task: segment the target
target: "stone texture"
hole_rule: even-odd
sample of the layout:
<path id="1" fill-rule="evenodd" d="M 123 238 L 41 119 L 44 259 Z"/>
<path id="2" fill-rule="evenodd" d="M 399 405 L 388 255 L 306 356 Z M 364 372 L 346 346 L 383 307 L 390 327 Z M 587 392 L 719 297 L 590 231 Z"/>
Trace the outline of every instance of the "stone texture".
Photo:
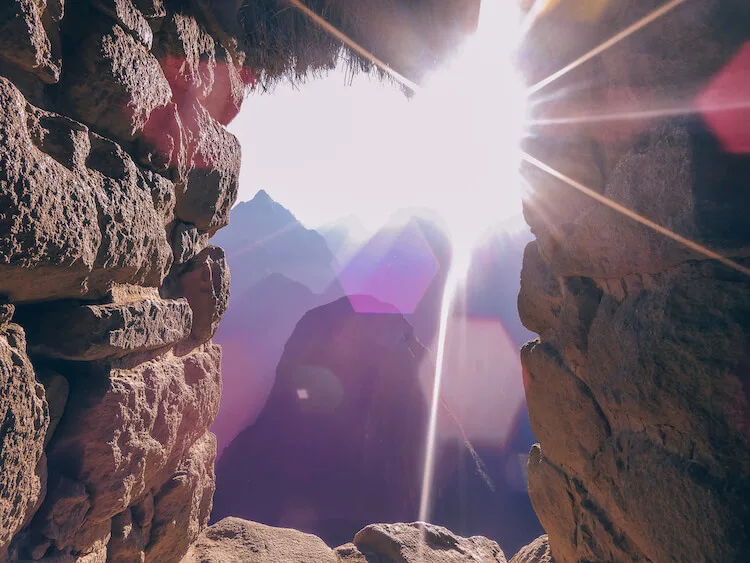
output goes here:
<path id="1" fill-rule="evenodd" d="M 14 301 L 102 295 L 114 281 L 159 286 L 171 262 L 171 253 L 163 226 L 154 208 L 152 196 L 143 176 L 130 159 L 116 144 L 89 133 L 85 127 L 66 118 L 29 106 L 16 88 L 7 80 L 0 78 L 0 130 L 7 141 L 0 146 L 1 176 L 0 193 L 0 291 Z"/>
<path id="2" fill-rule="evenodd" d="M 177 191 L 176 216 L 184 222 L 192 223 L 202 230 L 212 234 L 228 223 L 230 209 L 237 196 L 240 166 L 241 150 L 238 140 L 210 115 L 206 109 L 196 100 L 178 107 L 182 124 L 185 132 L 185 141 L 188 168 L 188 172 L 183 182 L 183 189 Z"/>
<path id="3" fill-rule="evenodd" d="M 92 4 L 100 10 L 111 17 L 116 20 L 118 24 L 128 31 L 146 47 L 151 49 L 153 40 L 153 33 L 147 21 L 144 16 L 138 9 L 131 0 L 93 0 Z"/>
<path id="4" fill-rule="evenodd" d="M 207 341 L 213 336 L 228 305 L 230 280 L 228 267 L 223 249 L 210 245 L 186 263 L 175 267 L 165 282 L 163 292 L 166 297 L 187 299 L 193 314 L 193 320 L 190 345 L 196 346 Z"/>
<path id="5" fill-rule="evenodd" d="M 154 511 L 154 502 L 152 493 L 148 493 L 140 503 L 129 508 L 112 518 L 112 536 L 108 544 L 107 559 L 113 563 L 129 563 L 146 561 L 144 551 L 149 541 Z"/>
<path id="6" fill-rule="evenodd" d="M 199 231 L 194 225 L 178 222 L 175 226 L 172 235 L 172 245 L 175 264 L 182 264 L 188 261 L 201 252 L 208 244 L 208 235 Z"/>
<path id="7" fill-rule="evenodd" d="M 191 447 L 181 462 L 176 472 L 159 491 L 154 498 L 154 512 L 149 543 L 146 549 L 145 562 L 179 561 L 207 524 L 210 515 L 214 490 L 214 461 L 216 454 L 216 440 L 213 434 L 207 433 Z"/>
<path id="8" fill-rule="evenodd" d="M 46 83 L 54 83 L 58 81 L 60 75 L 62 62 L 60 57 L 59 45 L 54 49 L 46 31 L 42 19 L 45 4 L 31 0 L 7 0 L 0 9 L 0 57 L 37 76 Z"/>
<path id="9" fill-rule="evenodd" d="M 165 19 L 161 26 L 158 44 L 155 53 L 169 82 L 178 105 L 189 103 L 194 99 L 204 100 L 210 96 L 213 88 L 216 68 L 216 43 L 194 16 L 184 12 L 175 12 Z M 222 98 L 228 98 L 225 93 Z"/>
<path id="10" fill-rule="evenodd" d="M 45 397 L 47 401 L 49 409 L 49 425 L 46 433 L 44 446 L 47 446 L 64 412 L 69 393 L 69 387 L 67 379 L 61 375 L 50 370 L 42 370 L 37 373 L 38 380 L 43 384 L 45 391 Z"/>
<path id="11" fill-rule="evenodd" d="M 750 280 L 747 276 L 570 188 L 550 175 L 524 167 L 533 192 L 523 211 L 537 239 L 526 251 L 518 307 L 524 324 L 541 336 L 522 350 L 529 415 L 539 445 L 533 447 L 528 466 L 530 498 L 548 535 L 549 555 L 560 561 L 742 561 L 750 547 L 748 496 L 750 489 L 750 400 L 748 382 L 750 323 Z M 671 231 L 707 247 L 746 266 L 750 244 L 745 183 L 750 165 L 747 155 L 728 155 L 703 120 L 651 110 L 694 104 L 693 99 L 748 38 L 730 22 L 750 15 L 746 5 L 702 0 L 677 9 L 620 43 L 538 94 L 548 99 L 533 106 L 537 118 L 624 113 L 635 119 L 597 120 L 536 127 L 525 143 L 527 152 L 605 197 Z M 533 32 L 521 55 L 528 57 L 533 83 L 656 7 L 646 1 L 608 6 L 595 17 L 596 26 L 573 21 L 581 15 L 572 2 L 563 2 Z M 545 94 L 568 89 L 577 85 L 575 100 Z M 686 56 L 687 43 L 700 55 Z"/>
<path id="12" fill-rule="evenodd" d="M 192 326 L 192 312 L 186 300 L 165 300 L 154 298 L 122 303 L 74 306 L 68 304 L 34 308 L 24 316 L 24 325 L 27 329 L 30 350 L 36 354 L 69 360 L 88 361 L 120 357 L 133 352 L 162 348 L 186 339 L 190 335 Z"/>
<path id="13" fill-rule="evenodd" d="M 430 561 L 436 563 L 471 563 L 475 562 L 490 563 L 506 563 L 506 558 L 496 542 L 480 536 L 465 538 L 456 535 L 445 528 L 429 524 L 414 523 L 410 524 L 376 524 L 368 526 L 356 534 L 353 542 L 357 549 L 368 558 L 375 554 L 385 557 L 387 561 L 394 563 L 418 563 L 422 561 Z"/>
<path id="14" fill-rule="evenodd" d="M 202 436 L 214 418 L 218 405 L 220 390 L 219 368 L 220 349 L 209 345 L 179 359 L 166 357 L 142 363 L 131 370 L 114 368 L 97 373 L 101 368 L 91 367 L 93 373 L 79 373 L 76 379 L 71 379 L 71 396 L 66 411 L 48 451 L 51 466 L 72 476 L 85 485 L 91 507 L 86 516 L 87 522 L 96 523 L 109 519 L 136 502 L 151 489 L 158 489 L 174 475 L 182 459 L 196 440 Z M 93 385 L 96 393 L 81 392 Z"/>
<path id="15" fill-rule="evenodd" d="M 541 536 L 517 552 L 510 561 L 510 563 L 554 563 L 555 559 L 553 558 L 549 547 L 548 537 L 546 534 Z"/>
<path id="16" fill-rule="evenodd" d="M 204 531 L 186 556 L 182 559 L 182 563 L 285 563 L 293 561 L 297 563 L 337 563 L 338 559 L 330 548 L 317 537 L 291 529 L 275 528 L 229 516 Z"/>
<path id="17" fill-rule="evenodd" d="M 118 25 L 102 26 L 101 30 L 94 28 L 90 34 L 78 47 L 70 62 L 66 78 L 61 85 L 66 106 L 73 117 L 89 125 L 96 131 L 121 141 L 132 141 L 142 133 L 149 117 L 155 109 L 165 106 L 170 102 L 172 95 L 169 85 L 156 58 L 130 34 Z"/>
<path id="18" fill-rule="evenodd" d="M 17 324 L 7 324 L 0 332 L 0 468 L 0 560 L 4 558 L 10 542 L 14 535 L 29 522 L 45 493 L 47 475 L 44 451 L 45 434 L 49 423 L 49 411 L 44 396 L 44 389 L 36 380 L 32 366 L 27 356 L 23 330 Z"/>

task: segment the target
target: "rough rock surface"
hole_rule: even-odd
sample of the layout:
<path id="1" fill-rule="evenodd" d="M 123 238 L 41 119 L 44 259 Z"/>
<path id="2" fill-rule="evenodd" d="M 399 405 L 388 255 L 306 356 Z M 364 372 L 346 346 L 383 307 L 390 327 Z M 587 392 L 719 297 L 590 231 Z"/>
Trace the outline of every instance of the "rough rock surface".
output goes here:
<path id="1" fill-rule="evenodd" d="M 216 415 L 221 388 L 220 349 L 209 342 L 227 305 L 229 273 L 221 249 L 207 246 L 208 236 L 223 224 L 236 195 L 240 153 L 236 139 L 222 127 L 238 111 L 246 85 L 235 83 L 243 59 L 236 39 L 199 6 L 186 3 L 177 11 L 160 0 L 7 0 L 0 11 L 0 391 L 0 560 L 68 563 L 179 561 L 208 522 L 214 487 L 215 438 L 206 431 Z M 221 62 L 235 60 L 231 70 L 211 69 L 217 76 L 200 95 L 188 99 L 178 87 L 176 68 L 165 56 L 171 24 L 179 18 L 202 27 L 201 41 L 211 45 Z M 206 70 L 203 51 L 190 60 L 196 73 Z M 162 297 L 166 283 L 181 294 Z"/>
<path id="2" fill-rule="evenodd" d="M 554 563 L 555 561 L 551 554 L 547 534 L 541 536 L 520 550 L 513 557 L 509 563 Z"/>
<path id="3" fill-rule="evenodd" d="M 35 379 L 33 368 L 26 354 L 24 333 L 18 325 L 8 324 L 0 332 L 0 421 L 0 509 L 0 559 L 4 559 L 7 547 L 14 534 L 26 525 L 44 496 L 46 480 L 46 468 L 44 450 L 44 443 L 49 417 L 48 407 L 44 397 L 44 389 Z"/>
<path id="4" fill-rule="evenodd" d="M 181 563 L 285 563 L 293 561 L 297 563 L 337 563 L 338 559 L 332 550 L 321 540 L 315 536 L 290 529 L 272 527 L 229 516 L 204 531 Z"/>
<path id="5" fill-rule="evenodd" d="M 162 300 L 157 297 L 130 302 L 96 305 L 45 307 L 42 313 L 38 307 L 24 315 L 30 349 L 33 353 L 62 359 L 86 361 L 120 357 L 132 352 L 162 348 L 186 339 L 190 334 L 192 327 L 192 311 L 186 300 Z M 61 333 L 66 334 L 64 339 L 56 337 Z"/>
<path id="6" fill-rule="evenodd" d="M 518 306 L 523 323 L 540 336 L 521 350 L 531 426 L 540 443 L 532 449 L 528 468 L 530 497 L 548 537 L 549 553 L 533 543 L 513 560 L 524 561 L 538 552 L 559 561 L 742 561 L 750 548 L 748 494 L 750 490 L 750 404 L 748 364 L 750 335 L 750 277 L 587 196 L 527 163 L 523 170 L 534 190 L 523 211 L 537 239 L 526 248 Z M 543 119 L 617 112 L 635 117 L 627 120 L 566 120 L 535 128 L 524 148 L 534 157 L 624 207 L 673 232 L 705 246 L 747 268 L 750 237 L 746 183 L 750 167 L 748 154 L 731 154 L 710 124 L 711 116 L 678 116 L 648 111 L 678 99 L 690 101 L 711 86 L 711 78 L 738 53 L 748 31 L 729 32 L 733 22 L 750 17 L 747 6 L 699 0 L 677 9 L 540 91 L 538 97 L 576 85 L 576 96 L 550 99 L 534 105 L 534 117 Z M 640 1 L 617 7 L 611 4 L 586 25 L 573 2 L 565 2 L 535 25 L 521 54 L 529 82 L 534 83 L 652 10 L 654 3 Z M 689 43 L 700 57 L 682 51 Z"/>
<path id="7" fill-rule="evenodd" d="M 375 553 L 391 563 L 418 563 L 422 561 L 430 561 L 436 563 L 506 563 L 506 558 L 497 543 L 480 536 L 465 538 L 456 535 L 442 527 L 429 524 L 413 523 L 409 524 L 376 524 L 368 526 L 357 533 L 352 542 L 368 562 Z"/>

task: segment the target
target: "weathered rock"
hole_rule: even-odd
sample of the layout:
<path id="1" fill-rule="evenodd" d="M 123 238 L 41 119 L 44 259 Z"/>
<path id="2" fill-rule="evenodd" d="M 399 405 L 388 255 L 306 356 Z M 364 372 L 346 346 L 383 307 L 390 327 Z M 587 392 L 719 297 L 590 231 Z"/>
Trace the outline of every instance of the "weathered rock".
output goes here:
<path id="1" fill-rule="evenodd" d="M 17 301 L 102 295 L 113 282 L 127 282 L 159 286 L 172 260 L 162 221 L 155 211 L 150 191 L 136 166 L 116 144 L 88 133 L 86 128 L 68 119 L 29 106 L 15 87 L 0 77 L 0 131 L 7 141 L 0 146 L 0 158 L 4 164 L 0 170 L 0 207 L 4 210 L 0 216 L 0 292 Z"/>
<path id="2" fill-rule="evenodd" d="M 556 329 L 559 325 L 559 317 L 562 305 L 562 298 L 560 284 L 540 255 L 537 242 L 533 240 L 525 247 L 522 271 L 521 286 L 518 298 L 518 305 L 519 317 L 527 328 L 541 335 L 546 335 L 550 329 Z"/>
<path id="3" fill-rule="evenodd" d="M 158 58 L 174 94 L 174 98 L 178 105 L 189 103 L 194 99 L 203 100 L 210 96 L 214 83 L 214 75 L 216 68 L 216 49 L 214 40 L 193 15 L 183 12 L 175 12 L 165 19 L 161 26 L 159 40 L 154 53 Z M 223 97 L 228 98 L 226 92 Z"/>
<path id="4" fill-rule="evenodd" d="M 193 319 L 190 345 L 193 347 L 208 341 L 214 334 L 222 317 L 228 306 L 230 279 L 224 251 L 220 247 L 209 246 L 182 266 L 176 266 L 165 282 L 163 290 L 164 295 L 172 298 L 185 297 L 192 308 Z"/>
<path id="5" fill-rule="evenodd" d="M 315 536 L 290 529 L 272 527 L 236 518 L 230 517 L 224 519 L 203 531 L 198 540 L 182 561 L 182 563 L 287 563 L 293 561 L 297 563 L 337 563 L 338 559 L 330 548 L 321 540 Z"/>
<path id="6" fill-rule="evenodd" d="M 179 178 L 184 178 L 187 173 L 187 141 L 186 134 L 176 106 L 172 101 L 165 106 L 154 109 L 146 123 L 143 131 L 137 142 L 138 157 L 140 162 L 158 172 Z"/>
<path id="7" fill-rule="evenodd" d="M 45 391 L 45 395 L 49 408 L 49 413 L 50 419 L 45 438 L 45 448 L 52 437 L 57 426 L 64 412 L 69 393 L 69 387 L 67 379 L 61 375 L 49 370 L 40 370 L 37 375 L 39 381 L 43 384 Z"/>
<path id="8" fill-rule="evenodd" d="M 2 303 L 0 306 L 0 329 L 4 328 L 12 319 L 15 312 L 15 306 L 10 303 Z"/>
<path id="9" fill-rule="evenodd" d="M 32 0 L 7 0 L 0 9 L 0 56 L 24 70 L 34 74 L 47 83 L 54 83 L 58 81 L 60 74 L 62 62 L 60 57 L 59 48 L 54 50 L 46 31 L 42 19 L 45 4 Z"/>
<path id="10" fill-rule="evenodd" d="M 152 494 L 148 493 L 140 503 L 127 509 L 112 519 L 112 536 L 108 544 L 107 560 L 113 563 L 129 563 L 146 561 L 144 551 L 149 541 L 154 513 L 154 503 Z"/>
<path id="11" fill-rule="evenodd" d="M 541 536 L 520 550 L 513 557 L 509 563 L 555 563 L 555 559 L 552 555 L 549 546 L 548 537 L 546 534 Z"/>
<path id="12" fill-rule="evenodd" d="M 23 330 L 18 325 L 10 324 L 0 330 L 0 421 L 0 488 L 0 559 L 4 558 L 10 542 L 14 535 L 29 522 L 44 496 L 46 487 L 46 466 L 44 452 L 45 435 L 49 422 L 49 413 L 42 386 L 36 382 L 33 368 L 27 356 Z"/>
<path id="13" fill-rule="evenodd" d="M 445 528 L 429 524 L 413 523 L 409 524 L 376 524 L 368 526 L 356 534 L 353 544 L 368 558 L 372 553 L 383 556 L 394 563 L 418 563 L 422 561 L 429 561 L 437 563 L 471 563 L 475 562 L 490 563 L 506 563 L 506 558 L 497 543 L 480 536 L 465 538 L 456 535 Z"/>
<path id="14" fill-rule="evenodd" d="M 206 432 L 191 448 L 180 464 L 176 472 L 154 497 L 154 512 L 149 543 L 146 550 L 145 562 L 179 561 L 207 524 L 210 515 L 214 490 L 214 460 L 216 456 L 216 440 L 213 434 Z"/>
<path id="15" fill-rule="evenodd" d="M 132 141 L 143 132 L 150 115 L 155 109 L 166 106 L 170 102 L 172 95 L 169 85 L 156 58 L 132 36 L 118 25 L 102 26 L 102 31 L 95 30 L 77 48 L 75 55 L 71 57 L 66 78 L 61 85 L 66 105 L 72 116 L 99 132 L 110 136 L 117 140 Z"/>
<path id="16" fill-rule="evenodd" d="M 586 463 L 602 446 L 610 431 L 609 425 L 589 388 L 571 372 L 549 344 L 534 341 L 526 344 L 521 351 L 530 422 L 535 436 L 543 443 L 545 456 L 555 464 L 571 467 L 581 474 L 586 470 Z M 558 408 L 567 413 L 561 420 L 556 414 Z"/>
<path id="17" fill-rule="evenodd" d="M 228 223 L 230 210 L 237 196 L 241 151 L 238 140 L 210 115 L 206 109 L 197 101 L 178 106 L 185 137 L 185 143 L 187 154 L 188 172 L 184 180 L 182 190 L 177 189 L 177 200 L 176 215 L 181 221 L 194 224 L 200 229 L 212 234 Z"/>
<path id="18" fill-rule="evenodd" d="M 201 252 L 208 244 L 209 236 L 205 233 L 201 233 L 195 226 L 185 223 L 178 222 L 175 226 L 172 235 L 172 244 L 175 264 L 182 264 L 188 261 Z"/>
<path id="19" fill-rule="evenodd" d="M 216 43 L 216 65 L 212 95 L 206 98 L 202 103 L 209 113 L 219 122 L 226 125 L 232 121 L 240 111 L 248 86 L 254 78 L 252 71 L 242 66 L 237 60 L 241 55 L 234 50 L 234 55 L 220 43 Z"/>
<path id="20" fill-rule="evenodd" d="M 23 317 L 28 334 L 29 348 L 36 354 L 70 360 L 87 361 L 120 357 L 133 352 L 162 348 L 183 340 L 191 334 L 192 312 L 186 300 L 162 300 L 157 297 L 124 303 L 74 306 L 67 304 L 54 305 L 50 307 L 35 307 Z"/>
<path id="21" fill-rule="evenodd" d="M 114 19 L 125 29 L 131 33 L 136 38 L 146 47 L 150 49 L 153 41 L 153 34 L 149 25 L 144 16 L 133 3 L 132 0 L 93 0 L 92 4 L 100 10 Z"/>
<path id="22" fill-rule="evenodd" d="M 84 484 L 90 497 L 91 507 L 86 516 L 87 522 L 96 523 L 109 519 L 137 501 L 151 489 L 157 490 L 170 479 L 192 444 L 205 433 L 217 412 L 220 390 L 219 368 L 220 362 L 220 348 L 207 346 L 181 358 L 166 357 L 141 364 L 131 370 L 117 368 L 103 369 L 92 365 L 88 374 L 81 368 L 71 382 L 70 398 L 66 411 L 48 451 L 51 465 Z"/>

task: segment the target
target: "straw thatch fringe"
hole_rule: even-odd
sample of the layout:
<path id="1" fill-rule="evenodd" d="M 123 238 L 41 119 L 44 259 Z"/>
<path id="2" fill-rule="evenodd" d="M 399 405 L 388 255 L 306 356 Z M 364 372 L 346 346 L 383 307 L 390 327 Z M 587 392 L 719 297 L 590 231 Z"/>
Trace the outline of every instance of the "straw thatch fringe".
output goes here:
<path id="1" fill-rule="evenodd" d="M 363 46 L 394 69 L 412 79 L 417 78 L 444 57 L 445 53 L 458 42 L 460 33 L 464 33 L 476 23 L 479 0 L 304 0 L 305 5 L 356 42 Z M 239 12 L 239 21 L 246 35 L 243 47 L 247 54 L 246 64 L 258 73 L 261 85 L 266 87 L 282 79 L 297 81 L 326 72 L 343 63 L 350 77 L 361 72 L 377 72 L 382 78 L 387 76 L 368 60 L 348 49 L 296 9 L 286 0 L 243 0 Z"/>

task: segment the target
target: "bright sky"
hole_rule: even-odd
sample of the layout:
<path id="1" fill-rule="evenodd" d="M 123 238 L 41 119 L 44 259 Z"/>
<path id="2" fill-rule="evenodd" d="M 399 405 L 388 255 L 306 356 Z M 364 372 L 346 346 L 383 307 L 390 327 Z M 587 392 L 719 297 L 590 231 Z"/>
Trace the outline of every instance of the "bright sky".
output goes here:
<path id="1" fill-rule="evenodd" d="M 375 77 L 359 76 L 348 86 L 342 69 L 298 87 L 280 85 L 270 94 L 252 94 L 245 102 L 242 112 L 229 127 L 242 143 L 243 157 L 239 201 L 249 200 L 259 189 L 265 189 L 272 197 L 291 210 L 306 226 L 313 228 L 354 214 L 367 229 L 377 229 L 394 212 L 405 207 L 430 207 L 445 219 L 456 233 L 469 238 L 491 222 L 505 219 L 521 212 L 517 170 L 522 115 L 522 89 L 508 61 L 517 19 L 502 11 L 506 2 L 484 2 L 478 34 L 458 52 L 454 61 L 410 101 L 395 84 L 381 83 Z"/>

